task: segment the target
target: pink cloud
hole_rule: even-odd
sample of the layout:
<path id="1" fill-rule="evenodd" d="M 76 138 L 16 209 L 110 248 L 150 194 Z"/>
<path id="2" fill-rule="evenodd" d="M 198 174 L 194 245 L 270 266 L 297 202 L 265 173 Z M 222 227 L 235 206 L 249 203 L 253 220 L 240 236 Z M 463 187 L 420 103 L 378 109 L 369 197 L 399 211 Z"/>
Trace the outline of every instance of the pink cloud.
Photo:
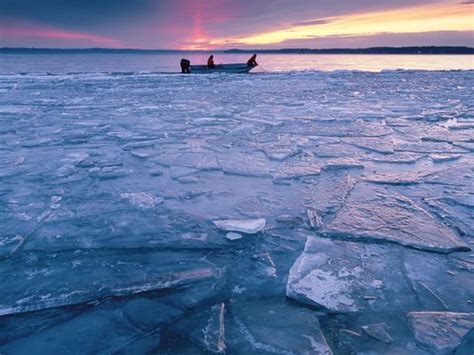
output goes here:
<path id="1" fill-rule="evenodd" d="M 117 47 L 123 46 L 122 42 L 116 39 L 110 37 L 75 31 L 71 31 L 44 25 L 32 22 L 19 20 L 18 21 L 10 20 L 1 22 L 0 29 L 0 40 L 11 40 L 23 38 L 30 38 L 40 40 L 50 39 L 57 40 L 66 40 L 68 41 L 86 43 L 94 46 Z"/>

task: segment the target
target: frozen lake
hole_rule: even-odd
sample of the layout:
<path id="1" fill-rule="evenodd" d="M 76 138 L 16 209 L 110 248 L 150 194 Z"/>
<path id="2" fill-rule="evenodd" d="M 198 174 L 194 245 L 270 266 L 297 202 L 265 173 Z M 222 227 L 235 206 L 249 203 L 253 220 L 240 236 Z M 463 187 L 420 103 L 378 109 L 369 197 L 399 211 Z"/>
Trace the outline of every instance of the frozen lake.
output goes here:
<path id="1" fill-rule="evenodd" d="M 183 353 L 290 354 L 401 353 L 422 354 L 472 350 L 474 319 L 474 221 L 474 151 L 473 71 L 385 71 L 380 73 L 341 71 L 299 71 L 305 64 L 289 72 L 248 75 L 206 75 L 136 74 L 132 72 L 172 70 L 145 60 L 139 64 L 97 64 L 95 71 L 79 57 L 61 67 L 54 59 L 31 64 L 32 57 L 18 59 L 16 68 L 2 56 L 0 92 L 0 354 L 97 353 Z M 353 69 L 380 70 L 370 63 Z M 269 71 L 282 69 L 276 64 L 263 64 Z M 324 70 L 342 69 L 328 61 Z"/>

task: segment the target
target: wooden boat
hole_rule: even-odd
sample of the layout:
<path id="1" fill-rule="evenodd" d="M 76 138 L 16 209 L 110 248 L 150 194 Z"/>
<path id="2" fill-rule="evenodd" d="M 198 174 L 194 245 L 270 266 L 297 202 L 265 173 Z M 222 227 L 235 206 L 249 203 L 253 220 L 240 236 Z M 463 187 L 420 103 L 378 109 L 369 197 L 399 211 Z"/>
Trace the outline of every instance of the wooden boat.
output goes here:
<path id="1" fill-rule="evenodd" d="M 205 65 L 190 65 L 190 74 L 199 74 L 222 73 L 248 73 L 257 66 L 248 66 L 247 63 L 239 63 L 235 64 L 216 64 L 214 68 L 209 68 Z"/>

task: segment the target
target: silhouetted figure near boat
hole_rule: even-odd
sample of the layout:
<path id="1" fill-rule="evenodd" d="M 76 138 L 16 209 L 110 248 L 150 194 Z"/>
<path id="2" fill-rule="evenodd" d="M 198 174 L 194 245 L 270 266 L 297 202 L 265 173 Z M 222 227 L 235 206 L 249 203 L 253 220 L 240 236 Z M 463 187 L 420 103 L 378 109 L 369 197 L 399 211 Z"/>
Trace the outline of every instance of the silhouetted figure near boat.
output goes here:
<path id="1" fill-rule="evenodd" d="M 212 54 L 208 59 L 207 65 L 209 69 L 215 68 L 214 57 Z"/>
<path id="2" fill-rule="evenodd" d="M 257 54 L 254 54 L 247 62 L 248 67 L 253 67 L 258 66 L 258 63 L 256 61 Z"/>
<path id="3" fill-rule="evenodd" d="M 190 73 L 190 67 L 191 63 L 188 59 L 182 58 L 180 64 L 181 68 L 181 72 L 184 73 Z"/>

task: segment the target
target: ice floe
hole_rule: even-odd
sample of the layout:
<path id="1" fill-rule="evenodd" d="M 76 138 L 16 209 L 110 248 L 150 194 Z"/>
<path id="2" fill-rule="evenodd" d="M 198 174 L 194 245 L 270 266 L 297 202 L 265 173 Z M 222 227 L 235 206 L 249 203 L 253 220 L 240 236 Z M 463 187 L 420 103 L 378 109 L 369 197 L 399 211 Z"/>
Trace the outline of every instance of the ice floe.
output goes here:
<path id="1" fill-rule="evenodd" d="M 463 339 L 474 327 L 474 313 L 433 312 L 413 312 L 408 315 L 410 324 L 415 336 L 416 341 L 424 348 L 431 352 L 438 354 L 450 354 L 456 351 Z"/>
<path id="2" fill-rule="evenodd" d="M 384 323 L 379 323 L 375 324 L 371 324 L 363 326 L 362 327 L 362 328 L 367 334 L 373 338 L 385 343 L 389 344 L 393 342 L 393 339 L 387 331 L 387 325 Z"/>
<path id="3" fill-rule="evenodd" d="M 372 254 L 374 258 L 380 260 L 382 251 L 374 247 L 366 247 L 362 244 L 329 241 L 321 238 L 309 237 L 304 251 L 291 268 L 287 285 L 287 296 L 301 302 L 320 307 L 331 312 L 357 312 L 364 309 L 372 309 L 372 303 L 376 302 L 375 307 L 382 307 L 378 303 L 385 305 L 389 302 L 395 302 L 396 295 L 390 293 L 395 291 L 390 291 L 385 284 L 385 280 L 390 279 L 391 285 L 395 285 L 400 292 L 409 287 L 395 269 L 396 261 L 391 259 L 385 261 L 384 265 L 374 262 L 366 264 L 363 256 Z M 381 270 L 386 270 L 387 274 L 383 275 Z M 394 303 L 390 308 L 398 306 Z"/>
<path id="4" fill-rule="evenodd" d="M 263 230 L 266 224 L 266 220 L 262 218 L 258 219 L 244 219 L 238 220 L 234 219 L 224 220 L 217 220 L 213 222 L 218 228 L 223 230 L 233 232 L 239 232 L 247 234 L 255 234 Z"/>
<path id="5" fill-rule="evenodd" d="M 465 251 L 471 249 L 454 232 L 441 223 L 427 211 L 406 197 L 383 188 L 379 188 L 364 184 L 358 184 L 350 193 L 343 207 L 337 213 L 333 221 L 325 227 L 325 233 L 329 236 L 346 238 L 356 240 L 372 240 L 382 242 L 393 242 L 403 245 L 421 249 L 447 253 L 455 251 Z"/>

